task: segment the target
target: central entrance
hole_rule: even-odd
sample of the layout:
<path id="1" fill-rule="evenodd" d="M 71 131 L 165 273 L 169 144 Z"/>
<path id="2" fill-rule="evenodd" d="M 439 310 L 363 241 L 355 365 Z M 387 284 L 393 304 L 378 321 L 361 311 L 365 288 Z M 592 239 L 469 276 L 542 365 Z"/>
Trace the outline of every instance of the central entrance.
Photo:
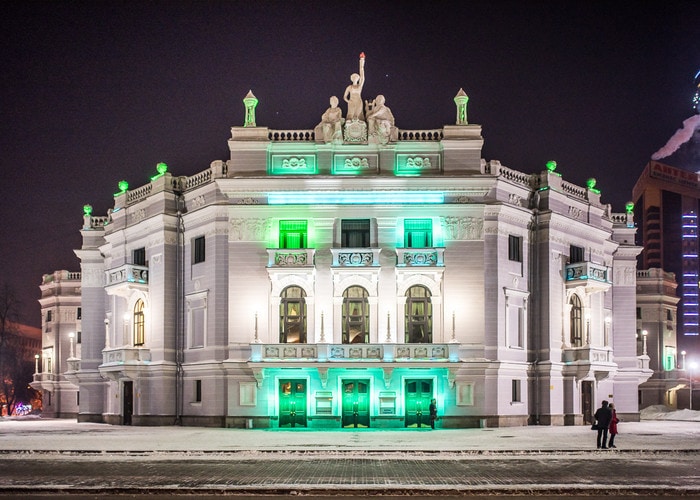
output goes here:
<path id="1" fill-rule="evenodd" d="M 306 380 L 302 379 L 288 379 L 279 381 L 279 427 L 284 428 L 307 427 L 307 395 Z"/>
<path id="2" fill-rule="evenodd" d="M 369 411 L 369 381 L 361 379 L 359 380 L 343 380 L 342 391 L 343 391 L 342 404 L 342 428 L 366 428 L 370 426 Z"/>
<path id="3" fill-rule="evenodd" d="M 429 404 L 433 396 L 433 391 L 432 380 L 428 379 L 422 380 L 412 380 L 406 381 L 405 392 L 405 419 L 406 427 L 413 428 L 430 428 Z"/>

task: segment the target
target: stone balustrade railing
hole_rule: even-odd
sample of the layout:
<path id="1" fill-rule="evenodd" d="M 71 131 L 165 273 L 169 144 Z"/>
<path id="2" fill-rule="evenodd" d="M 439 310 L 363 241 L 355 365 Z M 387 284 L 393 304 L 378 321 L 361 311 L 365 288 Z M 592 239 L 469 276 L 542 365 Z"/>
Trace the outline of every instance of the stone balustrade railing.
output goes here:
<path id="1" fill-rule="evenodd" d="M 267 249 L 268 255 L 268 267 L 308 267 L 314 265 L 314 261 L 315 249 Z"/>
<path id="2" fill-rule="evenodd" d="M 314 344 L 274 344 L 252 343 L 251 348 L 251 362 L 285 362 L 292 361 L 337 362 L 343 361 L 356 362 L 409 362 L 414 361 L 443 362 L 447 361 L 454 362 L 459 360 L 459 344 L 328 344 L 324 343 Z"/>
<path id="3" fill-rule="evenodd" d="M 127 205 L 130 205 L 136 203 L 145 199 L 149 196 L 152 190 L 152 183 L 150 183 L 135 189 L 127 192 Z"/>
<path id="4" fill-rule="evenodd" d="M 310 142 L 315 140 L 315 135 L 313 130 L 269 130 L 268 139 L 272 141 L 287 141 L 285 142 L 293 141 Z"/>
<path id="5" fill-rule="evenodd" d="M 148 267 L 144 266 L 139 266 L 132 264 L 125 264 L 119 267 L 106 271 L 106 286 L 110 286 L 125 283 L 148 284 Z"/>
<path id="6" fill-rule="evenodd" d="M 436 248 L 396 248 L 397 258 L 397 266 L 416 267 L 435 266 L 440 267 L 444 266 L 444 248 L 434 247 Z"/>
<path id="7" fill-rule="evenodd" d="M 562 352 L 562 361 L 566 363 L 580 362 L 597 363 L 611 363 L 613 354 L 611 347 L 604 347 L 585 346 L 581 347 L 575 347 L 565 348 Z"/>
<path id="8" fill-rule="evenodd" d="M 566 273 L 566 281 L 587 280 L 593 280 L 608 283 L 612 283 L 610 269 L 606 266 L 589 262 L 577 262 L 579 263 L 568 264 L 565 269 Z"/>
<path id="9" fill-rule="evenodd" d="M 379 266 L 379 255 L 381 250 L 378 248 L 331 248 L 332 258 L 332 266 L 341 267 L 358 267 Z"/>
<path id="10" fill-rule="evenodd" d="M 149 349 L 129 346 L 123 346 L 121 347 L 107 348 L 102 351 L 103 357 L 103 365 L 117 365 L 142 363 L 151 361 L 151 354 Z"/>
<path id="11" fill-rule="evenodd" d="M 569 182 L 562 180 L 562 190 L 566 193 L 575 197 L 579 198 L 583 200 L 587 200 L 587 189 Z"/>
<path id="12" fill-rule="evenodd" d="M 498 174 L 504 179 L 519 184 L 526 186 L 528 188 L 534 187 L 534 182 L 533 175 L 529 174 L 525 174 L 509 168 L 499 164 L 499 170 Z"/>
<path id="13" fill-rule="evenodd" d="M 185 190 L 189 190 L 210 182 L 212 178 L 212 171 L 210 167 L 209 169 L 189 177 L 184 180 L 184 186 Z"/>
<path id="14" fill-rule="evenodd" d="M 398 135 L 399 141 L 439 141 L 443 139 L 443 129 L 428 129 L 426 130 L 399 130 Z"/>

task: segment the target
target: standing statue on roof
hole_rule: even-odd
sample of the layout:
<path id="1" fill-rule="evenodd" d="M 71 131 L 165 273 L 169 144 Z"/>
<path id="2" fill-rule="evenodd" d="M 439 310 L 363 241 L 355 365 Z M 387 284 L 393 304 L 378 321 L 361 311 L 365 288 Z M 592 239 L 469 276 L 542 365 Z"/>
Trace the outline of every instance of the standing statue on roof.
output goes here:
<path id="1" fill-rule="evenodd" d="M 353 73 L 350 78 L 352 83 L 346 88 L 343 98 L 348 104 L 348 111 L 346 117 L 347 121 L 354 120 L 364 120 L 363 105 L 361 94 L 362 88 L 365 80 L 364 71 L 365 55 L 363 51 L 360 55 L 359 66 L 359 76 L 357 73 Z"/>

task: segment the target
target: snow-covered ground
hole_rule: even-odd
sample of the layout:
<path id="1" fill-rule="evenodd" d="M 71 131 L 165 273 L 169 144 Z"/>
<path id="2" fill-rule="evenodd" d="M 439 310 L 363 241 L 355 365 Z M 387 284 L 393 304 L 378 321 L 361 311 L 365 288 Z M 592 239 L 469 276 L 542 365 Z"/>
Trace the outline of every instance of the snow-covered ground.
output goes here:
<path id="1" fill-rule="evenodd" d="M 648 406 L 640 412 L 640 416 L 641 420 L 663 420 L 686 421 L 691 421 L 700 422 L 700 411 L 687 409 L 679 410 L 675 410 L 663 405 Z"/>

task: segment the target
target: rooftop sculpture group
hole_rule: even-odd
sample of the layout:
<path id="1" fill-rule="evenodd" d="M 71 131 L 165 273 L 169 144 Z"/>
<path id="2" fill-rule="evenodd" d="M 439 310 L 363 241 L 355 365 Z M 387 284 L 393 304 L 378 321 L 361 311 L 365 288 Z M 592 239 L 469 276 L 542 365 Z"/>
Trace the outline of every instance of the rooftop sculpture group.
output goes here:
<path id="1" fill-rule="evenodd" d="M 343 97 L 348 106 L 346 120 L 342 116 L 342 111 L 338 106 L 339 99 L 335 96 L 330 97 L 330 107 L 323 113 L 321 121 L 315 129 L 316 142 L 340 144 L 344 142 L 349 143 L 367 143 L 384 144 L 398 139 L 398 130 L 395 126 L 395 120 L 391 111 L 385 104 L 385 96 L 379 95 L 371 101 L 365 101 L 363 105 L 361 92 L 365 81 L 365 55 L 361 52 L 359 62 L 359 73 L 353 73 L 350 78 L 352 83 L 346 87 Z"/>

